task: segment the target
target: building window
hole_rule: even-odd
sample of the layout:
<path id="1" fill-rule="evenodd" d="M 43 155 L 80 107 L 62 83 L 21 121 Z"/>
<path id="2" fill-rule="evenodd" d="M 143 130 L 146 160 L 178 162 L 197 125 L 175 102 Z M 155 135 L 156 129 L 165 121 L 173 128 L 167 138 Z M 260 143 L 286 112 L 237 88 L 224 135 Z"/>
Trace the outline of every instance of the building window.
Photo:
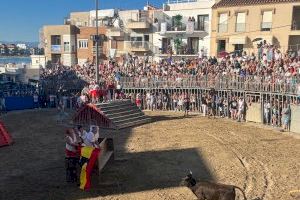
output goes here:
<path id="1" fill-rule="evenodd" d="M 238 13 L 237 12 L 236 19 L 236 32 L 245 32 L 246 28 L 246 13 L 242 12 Z"/>
<path id="2" fill-rule="evenodd" d="M 209 19 L 209 15 L 198 15 L 198 24 L 197 22 L 198 28 L 197 26 L 198 30 L 208 32 Z"/>
<path id="3" fill-rule="evenodd" d="M 242 44 L 234 44 L 234 51 L 236 55 L 241 56 L 242 56 L 243 51 L 244 47 L 244 45 Z"/>
<path id="4" fill-rule="evenodd" d="M 270 31 L 272 27 L 272 15 L 273 11 L 263 11 L 262 16 L 261 31 Z"/>
<path id="5" fill-rule="evenodd" d="M 52 35 L 51 38 L 51 45 L 61 45 L 61 36 L 59 35 Z"/>
<path id="6" fill-rule="evenodd" d="M 88 40 L 86 39 L 82 40 L 78 40 L 78 48 L 81 49 L 87 49 L 88 47 Z"/>
<path id="7" fill-rule="evenodd" d="M 221 13 L 219 17 L 218 32 L 221 33 L 227 32 L 228 18 L 228 14 L 226 13 Z"/>
<path id="8" fill-rule="evenodd" d="M 218 53 L 226 51 L 226 40 L 218 40 Z"/>
<path id="9" fill-rule="evenodd" d="M 117 41 L 115 40 L 111 40 L 111 49 L 117 49 Z"/>
<path id="10" fill-rule="evenodd" d="M 65 52 L 69 52 L 70 50 L 70 42 L 64 42 L 64 50 Z"/>

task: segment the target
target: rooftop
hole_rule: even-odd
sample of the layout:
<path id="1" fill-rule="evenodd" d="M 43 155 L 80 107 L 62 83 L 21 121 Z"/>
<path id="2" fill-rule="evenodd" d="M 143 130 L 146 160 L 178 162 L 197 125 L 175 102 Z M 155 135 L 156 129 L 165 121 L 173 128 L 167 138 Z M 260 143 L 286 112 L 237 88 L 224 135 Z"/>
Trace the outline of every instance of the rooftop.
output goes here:
<path id="1" fill-rule="evenodd" d="M 256 5 L 267 4 L 284 3 L 300 2 L 300 0 L 221 0 L 212 7 L 214 8 L 225 7 L 242 6 Z"/>

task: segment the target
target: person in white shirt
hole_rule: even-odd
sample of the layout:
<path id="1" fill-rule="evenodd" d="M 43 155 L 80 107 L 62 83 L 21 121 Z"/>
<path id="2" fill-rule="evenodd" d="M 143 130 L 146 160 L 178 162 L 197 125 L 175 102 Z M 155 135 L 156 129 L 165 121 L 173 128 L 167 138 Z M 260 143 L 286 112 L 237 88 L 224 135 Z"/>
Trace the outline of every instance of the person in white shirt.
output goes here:
<path id="1" fill-rule="evenodd" d="M 270 123 L 270 117 L 271 105 L 269 101 L 265 101 L 264 106 L 264 113 L 265 123 L 268 124 Z"/>
<path id="2" fill-rule="evenodd" d="M 242 119 L 243 121 L 245 118 L 245 112 L 246 108 L 245 101 L 241 96 L 238 102 L 238 120 L 240 123 Z"/>
<path id="3" fill-rule="evenodd" d="M 39 106 L 39 97 L 36 92 L 33 96 L 34 106 L 36 108 L 40 107 Z"/>
<path id="4" fill-rule="evenodd" d="M 83 140 L 85 146 L 89 146 L 96 147 L 98 146 L 98 142 L 99 136 L 98 127 L 96 126 L 92 126 L 91 125 L 90 130 L 86 135 Z"/>

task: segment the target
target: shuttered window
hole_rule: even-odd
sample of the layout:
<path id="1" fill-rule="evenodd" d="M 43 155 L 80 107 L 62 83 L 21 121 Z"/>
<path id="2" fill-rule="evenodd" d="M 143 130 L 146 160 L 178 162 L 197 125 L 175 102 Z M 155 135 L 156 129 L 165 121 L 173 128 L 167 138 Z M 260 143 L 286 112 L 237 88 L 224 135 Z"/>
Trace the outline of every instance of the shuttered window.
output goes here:
<path id="1" fill-rule="evenodd" d="M 261 28 L 262 31 L 270 31 L 270 30 L 272 27 L 272 15 L 273 11 L 263 11 L 262 21 Z"/>
<path id="2" fill-rule="evenodd" d="M 263 14 L 263 22 L 266 23 L 272 23 L 272 11 L 264 11 Z"/>
<path id="3" fill-rule="evenodd" d="M 218 31 L 221 33 L 226 32 L 227 32 L 228 16 L 228 14 L 226 13 L 221 13 L 219 17 Z"/>
<path id="4" fill-rule="evenodd" d="M 246 13 L 244 12 L 239 12 L 241 13 L 237 13 L 236 22 L 236 32 L 244 32 L 246 28 L 246 23 L 245 25 L 246 19 Z"/>
<path id="5" fill-rule="evenodd" d="M 228 22 L 228 14 L 226 13 L 221 13 L 219 19 L 219 24 L 227 24 Z"/>
<path id="6" fill-rule="evenodd" d="M 237 13 L 237 19 L 236 23 L 245 23 L 246 17 L 246 13 L 244 13 L 240 12 L 242 13 Z"/>

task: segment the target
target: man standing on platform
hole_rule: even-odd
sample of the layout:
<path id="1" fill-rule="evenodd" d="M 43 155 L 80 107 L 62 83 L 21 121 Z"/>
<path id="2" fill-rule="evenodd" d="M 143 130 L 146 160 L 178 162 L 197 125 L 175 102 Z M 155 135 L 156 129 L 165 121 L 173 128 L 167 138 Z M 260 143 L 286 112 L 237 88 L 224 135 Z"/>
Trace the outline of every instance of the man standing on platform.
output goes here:
<path id="1" fill-rule="evenodd" d="M 66 142 L 66 151 L 65 149 L 66 155 L 65 163 L 66 169 L 66 181 L 74 183 L 78 181 L 77 170 L 78 165 L 79 161 L 79 150 L 78 152 L 79 143 L 80 143 L 78 135 L 76 135 L 76 132 L 72 129 L 68 129 L 66 132 L 66 138 L 65 136 Z"/>
<path id="2" fill-rule="evenodd" d="M 86 135 L 86 137 L 84 137 L 84 144 L 85 146 L 98 147 L 98 143 L 99 135 L 98 127 L 96 126 L 92 126 L 91 125 L 90 130 Z"/>

